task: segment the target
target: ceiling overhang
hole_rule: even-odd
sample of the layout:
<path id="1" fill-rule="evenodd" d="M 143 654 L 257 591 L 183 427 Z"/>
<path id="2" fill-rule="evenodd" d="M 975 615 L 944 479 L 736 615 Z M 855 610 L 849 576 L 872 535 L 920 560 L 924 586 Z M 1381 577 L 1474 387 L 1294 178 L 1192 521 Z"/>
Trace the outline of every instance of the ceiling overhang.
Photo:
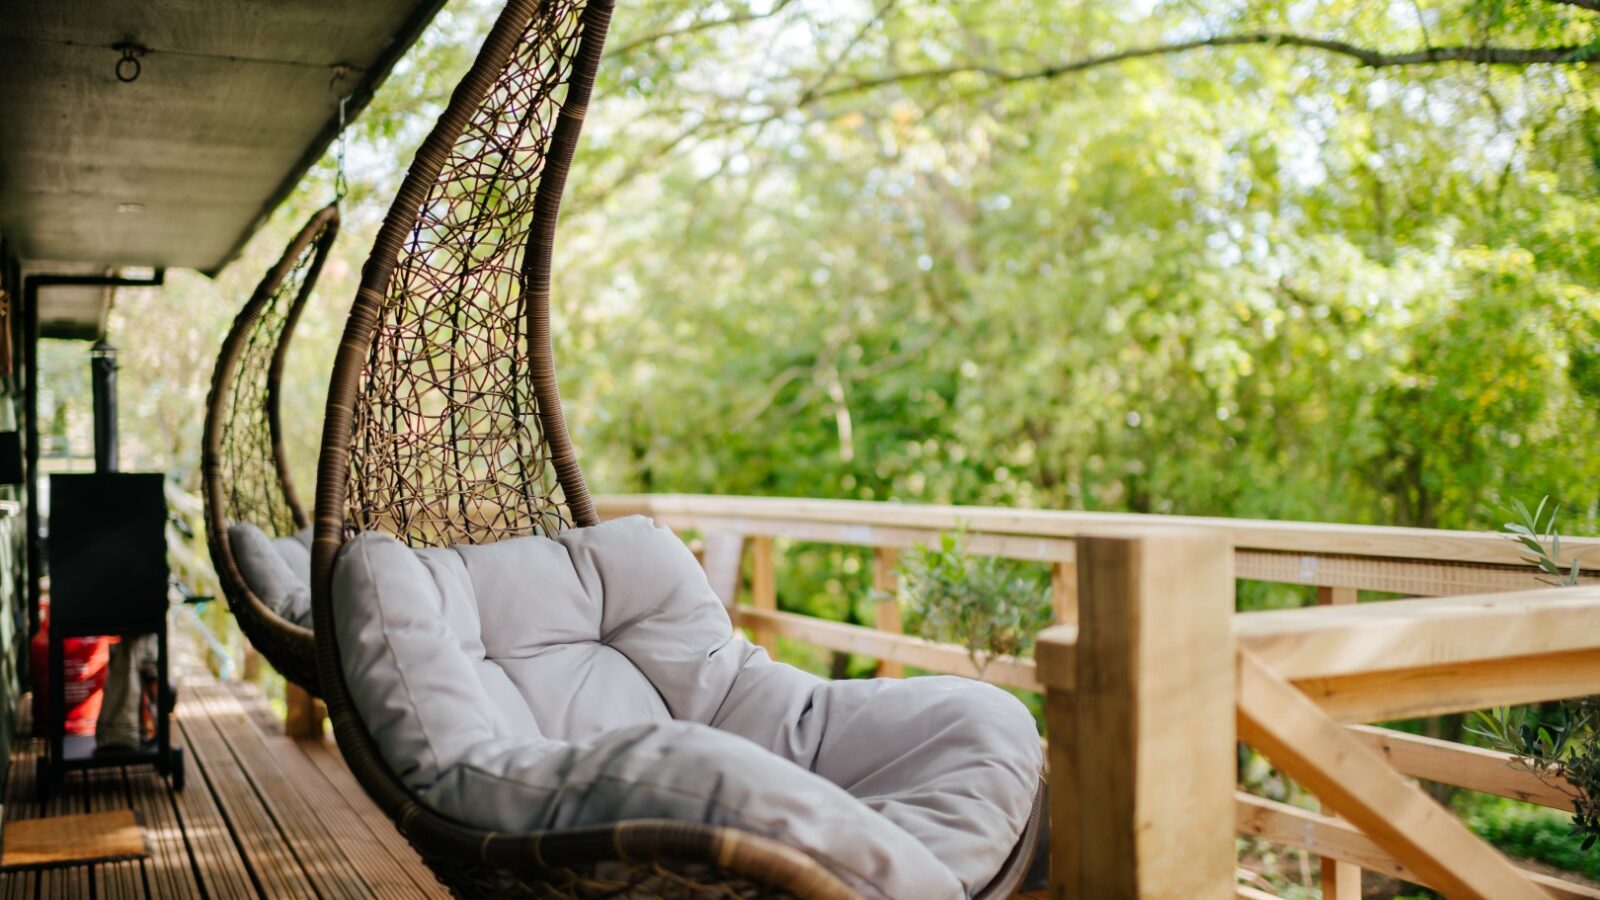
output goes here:
<path id="1" fill-rule="evenodd" d="M 348 96 L 346 117 L 354 117 L 442 5 L 444 0 L 286 0 L 266 4 L 235 0 L 169 0 L 159 3 L 129 3 L 124 0 L 0 0 L 0 231 L 31 270 L 44 271 L 41 261 L 71 264 L 59 271 L 127 266 L 193 268 L 212 274 L 226 264 L 329 147 L 339 128 L 338 97 Z M 136 80 L 119 81 L 117 67 L 127 43 L 144 47 Z M 80 303 L 73 298 L 84 327 L 105 314 Z"/>

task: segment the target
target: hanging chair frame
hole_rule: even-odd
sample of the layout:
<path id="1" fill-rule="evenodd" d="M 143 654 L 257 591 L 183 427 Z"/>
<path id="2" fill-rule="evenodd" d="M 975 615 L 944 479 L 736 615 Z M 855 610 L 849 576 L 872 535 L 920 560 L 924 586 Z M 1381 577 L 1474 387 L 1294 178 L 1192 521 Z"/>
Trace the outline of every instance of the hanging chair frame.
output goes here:
<path id="1" fill-rule="evenodd" d="M 251 590 L 240 569 L 227 530 L 232 523 L 250 522 L 279 537 L 306 526 L 310 521 L 295 488 L 284 448 L 281 409 L 281 379 L 293 334 L 340 228 L 340 213 L 335 203 L 314 212 L 261 281 L 234 321 L 224 341 L 212 377 L 203 432 L 202 481 L 209 551 L 223 592 L 242 632 L 277 671 L 314 695 L 318 693 L 315 645 L 311 630 L 282 618 Z"/>
<path id="2" fill-rule="evenodd" d="M 331 374 L 318 474 L 312 555 L 313 609 L 318 675 L 338 745 L 358 781 L 446 886 L 462 897 L 793 897 L 846 900 L 860 896 L 820 863 L 792 847 L 742 830 L 674 820 L 631 820 L 600 827 L 515 833 L 489 832 L 445 817 L 419 802 L 392 771 L 355 708 L 344 677 L 333 617 L 332 576 L 339 549 L 356 532 L 378 528 L 414 546 L 478 543 L 599 523 L 564 422 L 551 345 L 550 314 L 551 261 L 557 215 L 610 22 L 614 0 L 509 0 L 477 57 L 419 151 L 375 239 Z M 1035 814 L 1005 869 L 981 896 L 1009 896 L 1032 861 L 1042 807 L 1036 797 Z M 471 260 L 490 271 L 487 283 L 471 270 Z M 537 180 L 533 197 L 517 192 Z"/>

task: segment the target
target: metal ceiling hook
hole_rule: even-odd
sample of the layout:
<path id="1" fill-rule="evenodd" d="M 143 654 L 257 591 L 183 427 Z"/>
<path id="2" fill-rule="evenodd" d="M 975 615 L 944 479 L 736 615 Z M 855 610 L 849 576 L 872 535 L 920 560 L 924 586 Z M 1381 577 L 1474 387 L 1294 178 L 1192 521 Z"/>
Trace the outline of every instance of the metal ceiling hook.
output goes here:
<path id="1" fill-rule="evenodd" d="M 142 65 L 140 58 L 148 52 L 146 47 L 135 43 L 126 42 L 112 46 L 114 50 L 120 51 L 122 55 L 115 67 L 115 75 L 120 82 L 129 83 L 137 80 L 142 73 Z"/>

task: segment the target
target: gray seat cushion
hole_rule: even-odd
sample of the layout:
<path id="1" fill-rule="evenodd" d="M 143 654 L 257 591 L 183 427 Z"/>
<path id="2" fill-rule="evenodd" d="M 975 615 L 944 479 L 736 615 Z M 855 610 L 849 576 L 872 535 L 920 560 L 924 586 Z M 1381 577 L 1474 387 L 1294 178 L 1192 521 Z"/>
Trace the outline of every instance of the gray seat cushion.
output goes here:
<path id="1" fill-rule="evenodd" d="M 414 551 L 379 533 L 362 533 L 343 548 L 334 572 L 334 610 L 342 663 L 353 701 L 392 769 L 427 803 L 450 817 L 484 828 L 511 831 L 581 826 L 654 816 L 745 828 L 806 851 L 869 896 L 899 898 L 967 897 L 991 881 L 1022 833 L 1040 780 L 1041 754 L 1033 719 L 1019 701 L 993 686 L 949 677 L 829 682 L 768 658 L 764 650 L 735 636 L 728 616 L 690 552 L 670 531 L 636 517 L 547 537 L 526 537 L 494 544 Z"/>
<path id="2" fill-rule="evenodd" d="M 258 527 L 249 523 L 235 523 L 228 528 L 230 545 L 235 560 L 247 586 L 269 608 L 282 618 L 306 628 L 311 628 L 310 577 L 310 543 L 312 530 L 309 526 L 285 537 L 270 538 Z"/>

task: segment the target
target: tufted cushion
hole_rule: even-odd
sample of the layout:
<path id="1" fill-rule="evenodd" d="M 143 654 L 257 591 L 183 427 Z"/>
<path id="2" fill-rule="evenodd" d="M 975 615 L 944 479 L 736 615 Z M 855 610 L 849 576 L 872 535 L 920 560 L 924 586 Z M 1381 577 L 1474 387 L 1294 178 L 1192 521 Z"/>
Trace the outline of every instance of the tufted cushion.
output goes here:
<path id="1" fill-rule="evenodd" d="M 310 583 L 310 550 L 311 530 L 309 526 L 291 535 L 274 539 L 269 537 L 258 527 L 249 523 L 236 523 L 228 528 L 230 547 L 241 574 L 252 592 L 280 617 L 307 628 L 311 628 Z"/>
<path id="2" fill-rule="evenodd" d="M 829 682 L 769 659 L 764 650 L 738 638 L 694 558 L 670 531 L 635 517 L 548 537 L 526 537 L 494 544 L 413 551 L 381 533 L 360 534 L 343 548 L 334 572 L 334 610 L 341 660 L 353 701 L 392 769 L 426 802 L 447 815 L 487 829 L 522 830 L 602 824 L 630 818 L 680 818 L 740 828 L 778 839 L 811 854 L 868 896 L 950 898 L 971 895 L 995 876 L 1026 823 L 1039 782 L 1040 751 L 1032 718 L 1018 700 L 991 686 L 954 678 Z"/>

